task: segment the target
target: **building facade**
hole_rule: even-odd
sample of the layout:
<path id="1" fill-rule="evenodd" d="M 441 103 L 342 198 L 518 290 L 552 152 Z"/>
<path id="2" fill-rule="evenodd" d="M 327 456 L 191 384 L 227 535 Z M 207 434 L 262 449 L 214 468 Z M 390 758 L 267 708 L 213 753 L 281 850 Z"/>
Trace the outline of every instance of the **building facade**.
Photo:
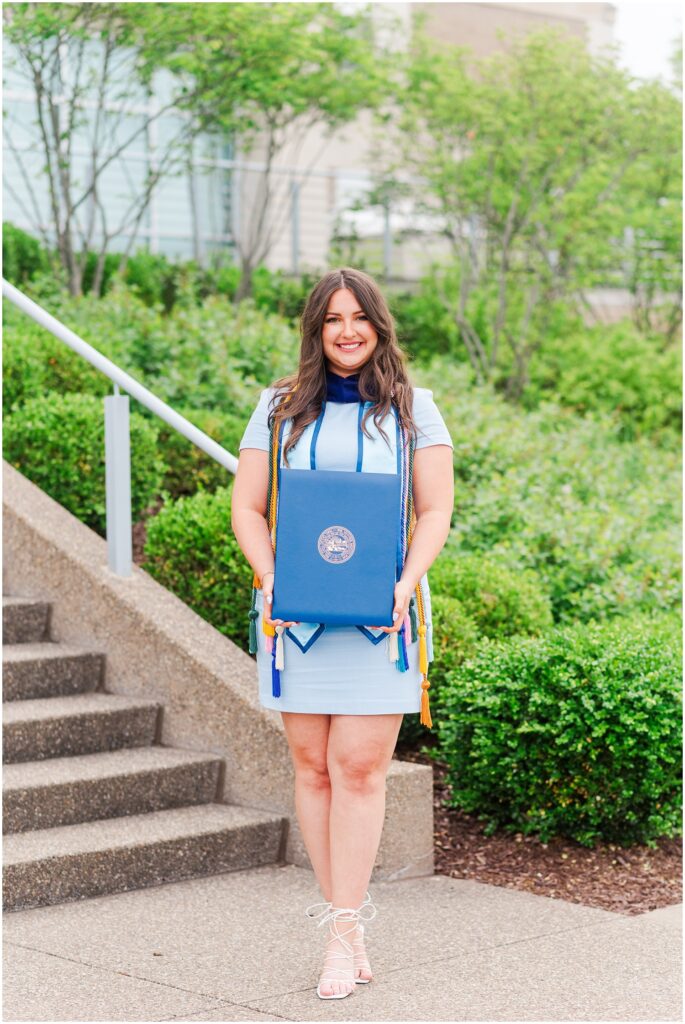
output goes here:
<path id="1" fill-rule="evenodd" d="M 157 117 L 147 129 L 136 131 L 136 126 L 167 105 L 172 82 L 162 73 L 156 76 L 152 93 L 124 106 L 113 97 L 106 102 L 107 117 L 111 117 L 113 145 L 133 139 L 101 176 L 100 201 L 108 222 L 95 232 L 96 241 L 109 233 L 108 251 L 134 251 L 141 246 L 174 259 L 196 258 L 205 263 L 214 257 L 237 259 L 237 243 L 249 251 L 264 186 L 264 162 L 259 141 L 248 152 L 234 151 L 229 140 L 197 139 L 191 152 L 176 153 L 174 175 L 162 178 L 152 191 L 150 201 L 136 222 L 133 212 L 147 174 L 165 155 L 167 144 L 180 129 L 179 113 L 172 108 Z M 274 194 L 267 225 L 272 241 L 263 263 L 288 273 L 323 270 L 329 263 L 336 234 L 346 237 L 346 250 L 353 259 L 356 243 L 369 266 L 389 279 L 413 281 L 420 276 L 426 256 L 425 240 L 399 242 L 397 236 L 412 212 L 373 205 L 366 200 L 374 164 L 370 115 L 363 115 L 325 141 L 314 129 L 297 145 L 285 146 L 274 161 L 271 184 Z M 378 39 L 384 45 L 401 49 L 408 42 L 413 12 L 419 10 L 426 15 L 425 32 L 438 41 L 469 47 L 478 58 L 508 46 L 510 39 L 549 24 L 584 39 L 593 52 L 613 41 L 614 3 L 386 3 L 373 5 Z M 4 147 L 4 218 L 35 235 L 37 222 L 48 236 L 55 234 L 47 181 L 41 169 L 44 160 L 35 123 L 35 96 L 6 40 L 4 58 L 5 138 Z M 87 186 L 91 154 L 86 135 L 93 127 L 97 107 L 86 95 L 83 101 L 83 125 L 74 141 L 71 160 L 73 177 Z M 397 18 L 403 29 L 384 39 L 385 12 Z M 441 243 L 435 236 L 430 243 L 430 259 L 440 259 Z M 95 39 L 89 54 L 95 68 L 102 59 Z M 84 220 L 99 213 L 84 203 Z"/>

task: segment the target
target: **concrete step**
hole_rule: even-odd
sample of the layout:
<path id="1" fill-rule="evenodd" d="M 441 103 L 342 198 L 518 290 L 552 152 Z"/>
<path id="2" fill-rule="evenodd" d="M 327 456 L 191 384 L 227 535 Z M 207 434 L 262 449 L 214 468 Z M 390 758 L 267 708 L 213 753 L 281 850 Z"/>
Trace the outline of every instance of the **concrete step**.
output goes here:
<path id="1" fill-rule="evenodd" d="M 3 595 L 3 643 L 11 644 L 49 640 L 50 616 L 51 604 L 47 602 L 28 598 Z"/>
<path id="2" fill-rule="evenodd" d="M 287 819 L 269 812 L 231 805 L 210 803 L 36 831 L 18 833 L 4 838 L 3 907 L 7 910 L 20 910 L 167 883 L 189 878 L 260 866 L 278 862 Z"/>
<path id="3" fill-rule="evenodd" d="M 48 641 L 44 642 L 25 642 L 14 644 L 3 644 L 2 652 L 3 664 L 3 700 L 21 700 L 88 692 L 100 689 L 104 679 L 105 665 L 105 653 L 62 643 Z"/>
<path id="4" fill-rule="evenodd" d="M 151 745 L 155 739 L 157 721 L 163 705 L 153 700 L 99 692 L 59 697 L 41 698 L 11 701 L 3 703 L 3 763 L 14 763 L 118 749 Z"/>
<path id="5" fill-rule="evenodd" d="M 3 769 L 3 833 L 48 829 L 104 818 L 132 815 L 191 804 L 209 803 L 216 797 L 221 759 L 211 754 L 162 746 L 151 746 L 9 764 Z"/>

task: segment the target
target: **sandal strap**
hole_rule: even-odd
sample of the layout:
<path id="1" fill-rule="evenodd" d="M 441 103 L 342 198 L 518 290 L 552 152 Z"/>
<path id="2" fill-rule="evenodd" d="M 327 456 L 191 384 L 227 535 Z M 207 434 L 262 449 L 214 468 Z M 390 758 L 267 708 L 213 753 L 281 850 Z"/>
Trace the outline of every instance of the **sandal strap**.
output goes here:
<path id="1" fill-rule="evenodd" d="M 329 901 L 319 903 L 315 903 L 308 906 L 305 910 L 305 915 L 310 918 L 321 917 L 332 905 Z M 315 913 L 311 912 L 317 907 L 325 908 Z"/>
<path id="2" fill-rule="evenodd" d="M 327 914 L 328 910 L 333 907 L 331 900 L 310 904 L 305 910 L 305 915 L 310 918 L 320 918 Z M 373 904 L 371 898 L 369 891 L 367 891 L 364 899 L 359 909 L 368 906 L 373 907 L 373 912 L 371 916 L 362 920 L 371 920 L 376 915 L 377 910 Z M 324 908 L 317 911 L 316 908 Z"/>
<path id="3" fill-rule="evenodd" d="M 371 921 L 377 914 L 377 908 L 370 900 L 363 903 L 357 908 L 333 908 L 332 905 L 328 911 L 313 916 L 320 917 L 319 926 L 321 926 L 324 922 L 341 918 L 341 915 L 349 915 L 348 920 L 353 920 L 355 924 L 359 921 Z"/>

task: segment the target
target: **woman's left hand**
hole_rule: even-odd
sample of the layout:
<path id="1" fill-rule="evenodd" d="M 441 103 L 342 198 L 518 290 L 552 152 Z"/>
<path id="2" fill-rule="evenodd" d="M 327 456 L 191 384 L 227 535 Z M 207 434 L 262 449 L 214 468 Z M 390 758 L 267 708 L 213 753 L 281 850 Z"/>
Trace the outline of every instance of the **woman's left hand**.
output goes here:
<path id="1" fill-rule="evenodd" d="M 393 617 L 395 620 L 394 625 L 390 627 L 384 626 L 372 626 L 367 628 L 384 630 L 386 632 L 398 632 L 401 627 L 408 612 L 412 591 L 407 583 L 400 580 L 396 582 L 394 593 L 394 598 Z"/>

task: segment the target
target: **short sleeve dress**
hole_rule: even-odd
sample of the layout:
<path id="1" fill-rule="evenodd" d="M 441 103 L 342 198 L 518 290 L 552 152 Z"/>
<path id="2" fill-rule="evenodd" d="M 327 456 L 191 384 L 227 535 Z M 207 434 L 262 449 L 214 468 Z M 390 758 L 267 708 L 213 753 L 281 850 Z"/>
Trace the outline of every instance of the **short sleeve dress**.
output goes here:
<path id="1" fill-rule="evenodd" d="M 269 709 L 302 713 L 347 714 L 420 713 L 422 674 L 419 669 L 419 642 L 406 639 L 409 669 L 400 673 L 389 658 L 386 640 L 374 644 L 355 626 L 328 626 L 306 652 L 284 632 L 284 667 L 281 671 L 281 696 L 272 695 L 272 660 L 261 625 L 263 610 L 263 595 L 260 588 L 257 592 L 255 607 L 259 612 L 257 623 L 257 657 L 260 704 Z M 316 447 L 318 469 L 355 471 L 357 456 L 357 403 L 329 401 L 326 405 Z M 430 389 L 414 387 L 413 415 L 417 428 L 416 450 L 433 445 L 454 445 Z M 273 388 L 265 388 L 242 436 L 239 448 L 269 449 L 268 411 Z M 425 574 L 421 581 L 428 630 L 429 650 L 432 624 L 428 580 Z"/>

